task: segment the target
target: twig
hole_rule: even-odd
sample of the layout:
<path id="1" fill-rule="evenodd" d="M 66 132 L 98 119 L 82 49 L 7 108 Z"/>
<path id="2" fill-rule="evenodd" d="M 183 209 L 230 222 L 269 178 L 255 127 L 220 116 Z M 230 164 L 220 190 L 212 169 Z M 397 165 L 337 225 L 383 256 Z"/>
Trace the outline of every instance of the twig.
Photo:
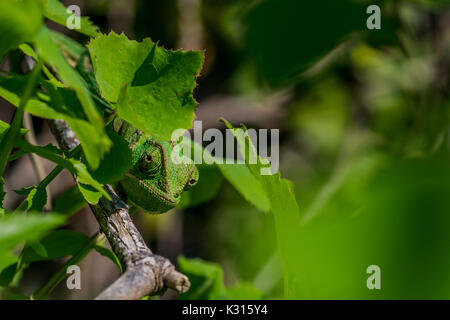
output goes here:
<path id="1" fill-rule="evenodd" d="M 97 205 L 90 206 L 102 230 L 105 234 L 114 251 L 119 258 L 126 271 L 112 284 L 101 293 L 96 299 L 106 300 L 127 299 L 139 299 L 147 295 L 155 295 L 163 292 L 166 288 L 170 288 L 180 293 L 187 291 L 190 286 L 188 278 L 184 275 L 176 271 L 172 263 L 166 258 L 156 255 L 148 248 L 139 232 L 135 226 L 128 212 L 128 207 L 117 195 L 109 184 L 104 187 L 111 197 L 112 202 L 102 197 Z M 62 120 L 50 120 L 50 127 L 58 142 L 62 148 L 70 149 L 78 145 L 79 143 L 70 127 Z"/>

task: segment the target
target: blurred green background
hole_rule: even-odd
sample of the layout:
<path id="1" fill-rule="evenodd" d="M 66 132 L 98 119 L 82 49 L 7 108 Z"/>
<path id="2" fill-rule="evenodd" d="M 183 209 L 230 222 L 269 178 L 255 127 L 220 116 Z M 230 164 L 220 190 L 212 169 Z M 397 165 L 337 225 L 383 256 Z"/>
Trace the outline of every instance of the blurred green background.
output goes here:
<path id="1" fill-rule="evenodd" d="M 214 127 L 225 129 L 218 119 L 224 117 L 236 126 L 244 122 L 248 128 L 280 128 L 280 169 L 282 176 L 294 182 L 301 222 L 294 242 L 297 277 L 284 282 L 273 217 L 250 204 L 213 168 L 203 170 L 205 189 L 211 191 L 207 202 L 160 216 L 151 216 L 137 211 L 134 218 L 153 251 L 175 261 L 180 256 L 200 258 L 213 264 L 180 260 L 180 268 L 191 275 L 193 290 L 183 298 L 361 299 L 450 299 L 450 92 L 449 88 L 450 52 L 450 7 L 448 1 L 334 1 L 265 0 L 261 1 L 231 0 L 63 0 L 66 5 L 77 4 L 105 34 L 112 30 L 137 40 L 150 37 L 167 48 L 205 49 L 206 60 L 195 94 L 199 103 L 196 120 L 203 120 L 203 130 Z M 76 298 L 90 298 L 118 274 L 91 255 L 87 262 L 92 274 L 108 273 L 111 277 L 91 277 Z M 45 280 L 42 275 L 57 267 L 47 263 L 34 265 L 25 275 L 22 290 L 29 291 Z M 367 30 L 366 7 L 376 3 L 382 8 L 382 30 Z M 368 290 L 366 268 L 377 264 L 381 271 L 381 290 Z M 1 119 L 10 120 L 9 108 L 2 103 Z M 74 297 L 60 287 L 53 298 Z M 71 37 L 85 43 L 84 36 L 66 31 Z M 76 226 L 78 221 L 86 212 L 73 216 L 72 223 Z M 35 118 L 37 129 L 44 131 L 46 127 Z M 168 293 L 162 298 L 175 298 Z"/>

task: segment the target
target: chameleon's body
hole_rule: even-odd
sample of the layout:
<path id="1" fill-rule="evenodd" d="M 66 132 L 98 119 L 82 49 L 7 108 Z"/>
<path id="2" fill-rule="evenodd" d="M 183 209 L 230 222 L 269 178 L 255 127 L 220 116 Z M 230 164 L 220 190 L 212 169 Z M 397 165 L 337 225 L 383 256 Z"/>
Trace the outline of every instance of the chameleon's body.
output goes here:
<path id="1" fill-rule="evenodd" d="M 149 212 L 154 213 L 163 213 L 176 206 L 180 200 L 181 193 L 197 183 L 198 179 L 198 171 L 194 164 L 189 159 L 185 159 L 179 163 L 173 163 L 171 156 L 174 146 L 174 141 L 161 142 L 148 135 L 144 134 L 140 131 L 117 117 L 113 123 L 113 129 L 127 141 L 130 147 L 132 154 L 132 168 L 119 183 L 120 188 L 125 194 L 128 201 Z"/>
<path id="2" fill-rule="evenodd" d="M 127 141 L 132 153 L 132 168 L 118 184 L 118 189 L 130 204 L 136 205 L 151 213 L 163 213 L 176 206 L 180 200 L 181 193 L 197 183 L 199 176 L 198 170 L 190 159 L 180 156 L 185 160 L 178 164 L 174 163 L 171 158 L 174 142 L 161 142 L 142 132 L 119 118 L 115 118 L 112 124 L 115 131 Z M 80 73 L 94 98 L 110 111 L 113 109 L 102 99 L 91 67 L 86 71 L 84 59 L 90 55 L 85 48 L 64 37 L 57 37 L 57 42 L 65 56 Z"/>

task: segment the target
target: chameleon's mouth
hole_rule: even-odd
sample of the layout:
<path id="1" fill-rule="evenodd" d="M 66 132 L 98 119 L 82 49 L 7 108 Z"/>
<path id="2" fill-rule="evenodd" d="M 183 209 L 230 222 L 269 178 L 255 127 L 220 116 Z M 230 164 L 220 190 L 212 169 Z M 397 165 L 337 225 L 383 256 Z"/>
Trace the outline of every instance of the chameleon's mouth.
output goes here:
<path id="1" fill-rule="evenodd" d="M 154 194 L 155 194 L 163 200 L 167 202 L 173 206 L 175 206 L 178 204 L 180 197 L 172 197 L 168 194 L 152 186 L 147 184 L 132 173 L 127 173 L 125 176 L 129 177 L 137 183 L 142 187 L 147 190 Z"/>

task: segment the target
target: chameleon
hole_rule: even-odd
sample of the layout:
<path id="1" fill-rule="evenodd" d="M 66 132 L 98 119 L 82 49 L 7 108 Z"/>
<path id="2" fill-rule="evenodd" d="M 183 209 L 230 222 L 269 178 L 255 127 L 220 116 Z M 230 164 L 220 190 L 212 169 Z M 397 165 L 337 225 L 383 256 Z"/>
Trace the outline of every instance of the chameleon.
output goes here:
<path id="1" fill-rule="evenodd" d="M 181 194 L 184 190 L 188 190 L 196 184 L 199 178 L 198 170 L 191 160 L 183 156 L 179 165 L 173 162 L 171 156 L 175 146 L 175 141 L 160 141 L 134 127 L 122 119 L 115 117 L 111 124 L 113 130 L 126 140 L 130 148 L 132 156 L 132 167 L 118 183 L 116 189 L 126 202 L 141 208 L 150 213 L 163 213 L 173 208 L 180 202 Z M 55 33 L 54 39 L 69 63 L 78 71 L 95 101 L 101 105 L 106 113 L 114 114 L 110 105 L 102 98 L 93 73 L 87 49 L 65 36 Z"/>
<path id="2" fill-rule="evenodd" d="M 159 141 L 137 129 L 120 118 L 115 118 L 112 124 L 113 130 L 126 140 L 130 148 L 132 156 L 132 167 L 119 182 L 118 187 L 119 191 L 128 202 L 137 206 L 151 213 L 163 213 L 174 207 L 180 202 L 181 194 L 184 190 L 188 190 L 198 182 L 199 176 L 199 172 L 192 160 L 184 157 L 180 163 L 174 163 L 171 156 L 174 151 L 175 145 L 175 141 Z"/>

